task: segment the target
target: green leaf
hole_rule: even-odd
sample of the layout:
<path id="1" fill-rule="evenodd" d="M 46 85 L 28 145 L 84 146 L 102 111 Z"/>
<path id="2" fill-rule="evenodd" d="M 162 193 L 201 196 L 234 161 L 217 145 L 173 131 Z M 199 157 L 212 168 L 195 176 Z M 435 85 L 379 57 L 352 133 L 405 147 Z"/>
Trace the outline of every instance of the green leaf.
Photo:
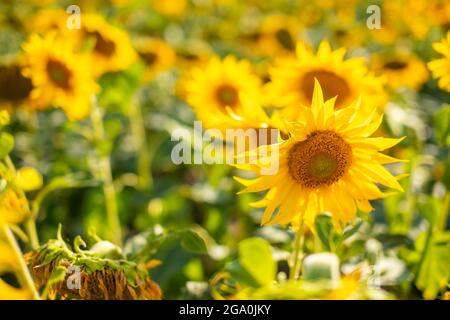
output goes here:
<path id="1" fill-rule="evenodd" d="M 12 150 L 14 147 L 14 139 L 12 135 L 8 133 L 4 132 L 3 132 L 1 133 L 0 134 L 0 159 L 2 159 L 6 157 Z"/>
<path id="2" fill-rule="evenodd" d="M 50 285 L 56 284 L 64 280 L 67 273 L 67 269 L 66 268 L 61 266 L 57 266 L 53 271 L 50 276 L 47 282 L 47 286 L 52 286 Z"/>
<path id="3" fill-rule="evenodd" d="M 447 231 L 447 234 L 436 234 L 429 240 L 425 249 L 424 257 L 416 281 L 416 286 L 423 291 L 423 295 L 425 299 L 435 299 L 441 289 L 445 288 L 450 280 L 450 269 L 447 262 L 450 261 L 450 242 L 444 242 L 441 240 L 448 240 L 449 236 Z"/>
<path id="4" fill-rule="evenodd" d="M 330 241 L 333 235 L 334 231 L 333 225 L 330 217 L 326 215 L 320 215 L 316 217 L 315 224 L 317 232 L 317 234 L 323 246 L 326 251 L 331 251 Z"/>
<path id="5" fill-rule="evenodd" d="M 435 113 L 434 118 L 434 126 L 436 138 L 438 144 L 450 146 L 450 106 L 445 106 L 440 109 Z"/>
<path id="6" fill-rule="evenodd" d="M 239 261 L 243 268 L 261 285 L 269 284 L 275 280 L 276 272 L 276 263 L 273 258 L 272 253 L 272 249 L 270 245 L 267 241 L 260 238 L 250 238 L 239 243 L 238 247 L 239 257 Z"/>
<path id="7" fill-rule="evenodd" d="M 185 230 L 180 233 L 180 238 L 182 247 L 187 250 L 191 252 L 201 254 L 205 254 L 208 252 L 206 244 L 204 240 L 198 233 L 193 230 Z"/>

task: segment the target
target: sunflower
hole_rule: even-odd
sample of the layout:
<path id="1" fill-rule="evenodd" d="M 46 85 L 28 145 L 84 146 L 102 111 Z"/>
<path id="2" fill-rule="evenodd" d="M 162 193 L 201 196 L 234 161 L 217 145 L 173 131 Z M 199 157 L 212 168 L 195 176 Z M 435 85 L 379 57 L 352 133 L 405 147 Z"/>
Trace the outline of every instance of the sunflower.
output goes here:
<path id="1" fill-rule="evenodd" d="M 274 15 L 269 15 L 264 18 L 261 25 L 258 36 L 258 46 L 263 55 L 278 55 L 295 51 L 295 44 L 301 30 L 301 26 L 298 22 L 298 20 L 291 16 L 279 14 L 272 14 Z"/>
<path id="2" fill-rule="evenodd" d="M 214 57 L 203 67 L 196 68 L 190 72 L 190 79 L 188 79 L 184 85 L 187 101 L 192 107 L 201 121 L 203 121 L 205 126 L 209 128 L 225 129 L 230 128 L 252 128 L 267 127 L 268 117 L 259 105 L 259 99 L 257 95 L 260 89 L 260 79 L 251 72 L 249 61 L 244 60 L 238 61 L 234 56 L 228 56 L 221 61 L 218 57 Z"/>
<path id="3" fill-rule="evenodd" d="M 56 38 L 56 33 L 51 32 L 43 37 L 36 34 L 32 34 L 27 42 L 22 45 L 25 52 L 25 67 L 23 71 L 24 75 L 32 80 L 33 89 L 31 93 L 31 98 L 38 108 L 43 108 L 52 105 L 62 108 L 71 119 L 78 119 L 83 118 L 89 113 L 90 107 L 90 98 L 92 94 L 98 90 L 98 86 L 90 75 L 90 66 L 87 59 L 83 56 L 74 54 L 73 49 L 70 44 L 61 40 Z"/>
<path id="4" fill-rule="evenodd" d="M 135 47 L 139 56 L 145 63 L 147 67 L 144 73 L 144 81 L 149 81 L 151 80 L 160 73 L 165 71 L 169 69 L 174 65 L 176 57 L 175 51 L 171 48 L 168 44 L 161 40 L 156 38 L 145 38 L 137 41 Z"/>
<path id="5" fill-rule="evenodd" d="M 443 57 L 432 61 L 428 63 L 428 66 L 431 71 L 434 78 L 439 79 L 438 83 L 439 87 L 450 92 L 450 32 L 448 32 L 446 37 L 439 42 L 433 43 L 434 50 L 443 55 Z"/>
<path id="6" fill-rule="evenodd" d="M 267 191 L 263 199 L 252 204 L 255 207 L 265 207 L 261 224 L 287 224 L 291 223 L 295 226 L 303 222 L 312 229 L 316 215 L 322 212 L 330 212 L 337 229 L 341 228 L 343 223 L 353 221 L 358 209 L 364 212 L 374 210 L 368 201 L 384 197 L 389 194 L 381 191 L 376 184 L 403 191 L 396 177 L 392 176 L 382 165 L 401 161 L 378 152 L 396 145 L 402 140 L 377 137 L 369 137 L 381 125 L 382 117 L 374 107 L 362 106 L 361 99 L 346 107 L 335 110 L 336 97 L 325 101 L 320 84 L 315 81 L 311 108 L 301 107 L 303 121 L 288 124 L 290 138 L 279 143 L 268 146 L 265 153 L 261 153 L 259 148 L 252 151 L 258 153 L 258 161 L 250 164 L 236 164 L 237 168 L 250 171 L 257 175 L 256 179 L 235 178 L 246 187 L 241 193 Z M 275 153 L 279 169 L 272 175 L 262 175 L 261 170 L 269 165 L 273 167 L 273 153 Z"/>
<path id="7" fill-rule="evenodd" d="M 428 71 L 424 62 L 412 54 L 396 53 L 394 54 L 382 54 L 374 55 L 372 61 L 372 69 L 377 73 L 386 77 L 388 86 L 392 89 L 396 89 L 400 87 L 406 87 L 416 91 L 428 80 Z"/>
<path id="8" fill-rule="evenodd" d="M 69 30 L 66 25 L 68 14 L 62 9 L 44 9 L 39 11 L 29 19 L 25 20 L 25 26 L 27 30 L 31 33 L 36 32 L 44 34 L 50 31 L 56 31 L 61 33 L 68 32 Z"/>
<path id="9" fill-rule="evenodd" d="M 10 64 L 0 66 L 0 109 L 7 110 L 10 114 L 18 107 L 24 105 L 31 109 L 32 105 L 30 99 L 30 95 L 33 88 L 31 80 L 23 76 L 22 71 L 22 66 L 18 63 L 12 63 Z"/>
<path id="10" fill-rule="evenodd" d="M 93 74 L 96 76 L 102 75 L 103 73 L 124 70 L 137 59 L 137 55 L 132 46 L 131 41 L 127 33 L 111 25 L 104 20 L 102 16 L 94 14 L 84 14 L 81 21 L 81 28 L 78 32 L 78 41 L 81 49 L 91 46 L 90 56 L 92 63 Z"/>
<path id="11" fill-rule="evenodd" d="M 363 58 L 355 58 L 343 59 L 346 52 L 344 48 L 332 51 L 327 41 L 322 41 L 315 56 L 303 43 L 297 44 L 296 57 L 290 57 L 282 58 L 276 67 L 270 70 L 271 80 L 267 85 L 268 103 L 278 107 L 283 107 L 283 116 L 290 120 L 295 120 L 300 105 L 310 105 L 313 92 L 315 77 L 320 83 L 327 99 L 337 96 L 335 107 L 339 109 L 349 104 L 362 94 L 365 104 L 382 108 L 386 100 L 382 79 L 369 74 Z"/>

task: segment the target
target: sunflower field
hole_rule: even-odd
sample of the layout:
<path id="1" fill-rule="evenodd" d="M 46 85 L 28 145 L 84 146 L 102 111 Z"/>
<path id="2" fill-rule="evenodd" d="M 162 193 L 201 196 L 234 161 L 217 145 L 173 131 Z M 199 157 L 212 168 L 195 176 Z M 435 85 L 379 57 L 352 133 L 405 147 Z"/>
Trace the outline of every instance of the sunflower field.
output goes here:
<path id="1" fill-rule="evenodd" d="M 326 0 L 322 1 L 290 0 L 1 0 L 0 5 L 0 300 L 45 300 L 327 300 L 450 300 L 450 2 L 446 0 Z"/>

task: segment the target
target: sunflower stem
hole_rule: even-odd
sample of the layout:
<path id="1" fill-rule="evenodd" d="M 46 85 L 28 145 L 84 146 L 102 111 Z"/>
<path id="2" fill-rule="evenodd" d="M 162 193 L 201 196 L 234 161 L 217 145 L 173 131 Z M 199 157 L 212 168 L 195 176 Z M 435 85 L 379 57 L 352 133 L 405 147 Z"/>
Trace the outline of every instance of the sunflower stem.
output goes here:
<path id="1" fill-rule="evenodd" d="M 91 119 L 95 143 L 97 150 L 97 158 L 99 173 L 105 200 L 105 206 L 111 239 L 115 243 L 120 246 L 122 245 L 122 234 L 117 203 L 116 192 L 112 176 L 112 173 L 110 157 L 110 151 L 106 152 L 99 147 L 107 142 L 107 140 L 103 123 L 103 114 L 98 104 L 95 95 L 92 100 Z"/>
<path id="2" fill-rule="evenodd" d="M 32 295 L 33 299 L 37 300 L 40 299 L 39 295 L 35 286 L 33 279 L 25 262 L 23 258 L 22 252 L 12 232 L 9 227 L 5 225 L 1 230 L 7 242 L 12 249 L 16 257 L 17 263 L 18 279 L 19 277 L 20 282 L 23 287 L 27 288 Z"/>
<path id="3" fill-rule="evenodd" d="M 147 140 L 145 126 L 141 108 L 139 103 L 137 99 L 133 99 L 130 106 L 129 119 L 130 119 L 131 131 L 134 137 L 135 142 L 136 146 L 137 159 L 138 187 L 141 189 L 151 186 L 153 182 L 150 170 L 151 162 L 150 156 L 147 150 Z"/>
<path id="4" fill-rule="evenodd" d="M 442 207 L 438 223 L 438 226 L 439 230 L 445 231 L 449 214 L 450 208 L 450 191 L 446 191 L 443 201 Z"/>
<path id="5" fill-rule="evenodd" d="M 304 254 L 303 252 L 304 238 L 304 226 L 303 219 L 301 219 L 299 228 L 297 232 L 296 233 L 294 241 L 294 249 L 291 257 L 290 278 L 291 279 L 296 281 L 299 277 L 302 265 L 303 258 Z"/>

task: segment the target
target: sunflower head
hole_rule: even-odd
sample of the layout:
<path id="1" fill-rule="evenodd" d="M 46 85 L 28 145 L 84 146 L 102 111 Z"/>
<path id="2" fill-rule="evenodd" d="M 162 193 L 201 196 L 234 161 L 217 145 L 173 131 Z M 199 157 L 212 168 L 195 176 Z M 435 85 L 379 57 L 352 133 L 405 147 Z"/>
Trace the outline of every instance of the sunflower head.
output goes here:
<path id="1" fill-rule="evenodd" d="M 37 288 L 45 287 L 55 269 L 64 270 L 65 276 L 63 280 L 52 284 L 48 289 L 49 297 L 53 299 L 59 297 L 63 299 L 106 300 L 160 300 L 162 296 L 161 288 L 149 277 L 145 267 L 130 261 L 126 261 L 123 256 L 118 257 L 98 255 L 101 250 L 93 251 L 94 246 L 89 251 L 79 250 L 77 243 L 73 243 L 75 252 L 70 249 L 59 235 L 57 239 L 52 239 L 36 250 L 28 253 L 24 257 L 32 272 Z M 99 243 L 104 246 L 105 241 Z M 68 282 L 74 286 L 67 286 Z"/>
<path id="2" fill-rule="evenodd" d="M 56 33 L 51 32 L 42 37 L 36 34 L 32 34 L 29 40 L 23 44 L 25 66 L 22 73 L 27 77 L 31 79 L 33 89 L 31 93 L 31 99 L 36 108 L 45 108 L 51 106 L 61 107 L 71 119 L 79 119 L 84 117 L 88 114 L 90 107 L 90 96 L 100 89 L 91 76 L 89 62 L 85 56 L 75 54 L 71 43 L 58 38 Z"/>
<path id="3" fill-rule="evenodd" d="M 311 105 L 315 78 L 319 81 L 322 87 L 325 98 L 329 99 L 337 96 L 335 107 L 339 109 L 349 104 L 362 94 L 366 105 L 382 108 L 386 100 L 382 79 L 375 77 L 369 73 L 363 58 L 355 58 L 343 59 L 346 52 L 344 48 L 333 51 L 327 41 L 322 41 L 316 55 L 302 43 L 297 44 L 296 57 L 288 57 L 280 59 L 278 65 L 270 71 L 271 81 L 267 86 L 269 98 L 269 103 L 276 107 L 283 107 L 283 116 L 293 121 L 298 113 L 298 105 Z"/>
<path id="4" fill-rule="evenodd" d="M 146 69 L 144 73 L 144 81 L 149 81 L 151 80 L 160 73 L 165 71 L 169 69 L 174 65 L 176 56 L 174 51 L 168 44 L 161 40 L 157 38 L 147 38 L 138 40 L 135 45 L 138 54 L 141 59 L 146 65 Z"/>
<path id="5" fill-rule="evenodd" d="M 433 43 L 434 50 L 442 55 L 442 57 L 438 59 L 432 61 L 428 63 L 428 66 L 431 71 L 434 78 L 439 79 L 438 82 L 439 87 L 445 90 L 450 92 L 450 30 L 446 37 L 439 42 Z"/>
<path id="6" fill-rule="evenodd" d="M 418 58 L 411 54 L 401 53 L 395 53 L 393 54 L 382 54 L 374 55 L 372 61 L 372 69 L 377 73 L 384 76 L 387 81 L 387 86 L 392 89 L 396 89 L 402 87 L 406 87 L 413 90 L 417 90 L 428 80 L 428 72 L 425 64 Z"/>
<path id="7" fill-rule="evenodd" d="M 316 79 L 310 108 L 298 106 L 302 115 L 297 121 L 285 124 L 289 135 L 288 139 L 268 147 L 270 156 L 260 156 L 256 164 L 236 165 L 241 169 L 251 171 L 258 176 L 253 180 L 235 178 L 246 186 L 243 192 L 254 192 L 267 191 L 265 198 L 252 204 L 256 207 L 266 207 L 262 219 L 262 224 L 273 223 L 287 224 L 291 223 L 295 226 L 304 220 L 311 228 L 318 213 L 330 212 L 337 227 L 354 219 L 358 209 L 366 213 L 372 210 L 369 200 L 385 197 L 388 193 L 383 192 L 378 188 L 377 183 L 402 192 L 401 184 L 382 165 L 400 161 L 379 152 L 398 143 L 402 139 L 375 138 L 369 137 L 377 130 L 382 120 L 375 107 L 361 105 L 361 98 L 347 106 L 335 109 L 336 97 L 325 101 L 323 90 Z M 271 175 L 261 175 L 262 170 L 270 161 L 278 161 L 278 171 Z M 278 153 L 278 157 L 274 160 L 271 150 Z"/>
<path id="8" fill-rule="evenodd" d="M 0 109 L 4 109 L 11 113 L 15 108 L 23 105 L 30 108 L 31 106 L 30 95 L 33 88 L 31 80 L 23 76 L 22 71 L 22 65 L 15 63 L 13 64 L 0 66 Z"/>
<path id="9" fill-rule="evenodd" d="M 124 70 L 137 59 L 137 55 L 132 46 L 131 41 L 127 33 L 106 22 L 102 16 L 94 14 L 85 14 L 83 16 L 81 28 L 78 32 L 78 45 L 81 49 L 86 47 L 90 47 L 90 57 L 94 75 L 99 76 L 104 73 Z"/>
<path id="10" fill-rule="evenodd" d="M 186 100 L 192 107 L 196 113 L 199 119 L 203 121 L 206 127 L 222 129 L 231 128 L 243 128 L 243 119 L 247 123 L 244 127 L 258 128 L 267 121 L 267 116 L 259 105 L 259 99 L 256 94 L 260 88 L 260 81 L 258 77 L 251 72 L 249 62 L 245 60 L 239 61 L 234 56 L 229 56 L 222 60 L 216 57 L 212 58 L 205 66 L 193 69 L 190 73 L 190 78 L 186 80 L 184 86 L 186 94 Z"/>
<path id="11" fill-rule="evenodd" d="M 258 42 L 259 48 L 263 54 L 271 54 L 273 55 L 286 54 L 295 50 L 295 44 L 301 29 L 301 25 L 299 24 L 297 19 L 287 15 L 277 14 L 273 14 L 265 17 L 261 24 L 258 36 Z"/>

